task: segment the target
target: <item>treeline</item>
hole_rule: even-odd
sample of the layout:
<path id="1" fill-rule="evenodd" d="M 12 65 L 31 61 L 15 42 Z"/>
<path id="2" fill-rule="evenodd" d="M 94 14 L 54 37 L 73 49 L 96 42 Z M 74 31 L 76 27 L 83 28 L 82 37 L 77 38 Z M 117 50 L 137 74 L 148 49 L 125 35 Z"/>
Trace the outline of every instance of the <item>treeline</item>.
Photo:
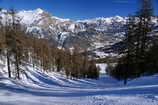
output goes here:
<path id="1" fill-rule="evenodd" d="M 0 18 L 0 54 L 6 58 L 6 64 L 8 71 L 8 77 L 13 78 L 21 79 L 20 74 L 26 71 L 22 69 L 22 68 L 28 64 L 31 64 L 33 68 L 37 67 L 37 66 L 41 68 L 41 71 L 46 72 L 51 72 L 55 71 L 58 72 L 62 72 L 66 74 L 67 78 L 89 78 L 98 79 L 99 75 L 99 68 L 98 68 L 93 60 L 89 60 L 88 56 L 86 52 L 86 50 L 84 53 L 80 53 L 77 46 L 75 47 L 73 51 L 71 51 L 68 49 L 60 49 L 55 46 L 49 42 L 45 39 L 38 38 L 33 35 L 26 33 L 26 28 L 20 24 L 20 20 L 22 20 L 17 18 L 16 15 L 16 11 L 14 10 L 10 10 L 4 15 L 6 15 L 6 19 L 4 19 Z"/>
<path id="2" fill-rule="evenodd" d="M 140 10 L 136 13 L 136 15 L 129 16 L 129 18 L 127 22 L 125 38 L 123 41 L 123 42 L 126 46 L 126 47 L 122 49 L 119 53 L 122 55 L 117 63 L 117 65 L 110 70 L 109 74 L 116 78 L 120 80 L 124 80 L 124 84 L 127 84 L 127 80 L 132 78 L 136 78 L 141 76 L 144 75 L 149 75 L 153 74 L 158 73 L 158 36 L 157 36 L 155 31 L 153 31 L 154 24 L 152 22 L 153 16 L 154 18 L 153 12 L 152 1 L 150 0 L 141 0 L 141 6 Z"/>

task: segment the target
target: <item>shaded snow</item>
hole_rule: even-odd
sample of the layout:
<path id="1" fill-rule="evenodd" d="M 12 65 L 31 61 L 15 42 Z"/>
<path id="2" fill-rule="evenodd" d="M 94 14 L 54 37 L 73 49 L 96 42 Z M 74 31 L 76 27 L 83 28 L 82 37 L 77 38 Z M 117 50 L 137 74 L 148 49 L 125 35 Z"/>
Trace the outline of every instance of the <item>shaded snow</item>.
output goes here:
<path id="1" fill-rule="evenodd" d="M 31 66 L 24 67 L 25 71 L 25 73 L 20 77 L 23 77 L 20 81 L 9 79 L 5 77 L 1 76 L 0 79 L 0 105 L 158 105 L 158 80 L 157 82 L 158 75 L 156 75 L 148 77 L 144 77 L 137 79 L 129 81 L 129 82 L 126 87 L 125 85 L 124 87 L 123 83 L 116 80 L 111 77 L 107 76 L 103 71 L 106 67 L 106 64 L 96 64 L 101 67 L 101 71 L 100 80 L 82 79 L 73 80 L 71 79 L 66 79 L 66 77 L 59 73 L 54 72 L 52 73 L 43 73 L 36 70 L 41 69 L 37 67 L 33 70 Z"/>

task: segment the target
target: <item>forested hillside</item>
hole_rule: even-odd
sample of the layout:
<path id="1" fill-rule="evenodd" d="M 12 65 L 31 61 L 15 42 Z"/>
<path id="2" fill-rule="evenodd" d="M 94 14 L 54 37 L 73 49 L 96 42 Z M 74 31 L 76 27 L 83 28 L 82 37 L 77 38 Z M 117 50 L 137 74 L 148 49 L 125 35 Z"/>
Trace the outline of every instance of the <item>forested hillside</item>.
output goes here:
<path id="1" fill-rule="evenodd" d="M 68 78 L 73 78 L 71 77 L 78 78 L 93 78 L 97 79 L 99 76 L 99 69 L 95 66 L 95 62 L 91 59 L 90 61 L 87 54 L 86 53 L 86 49 L 84 53 L 80 51 L 78 46 L 75 47 L 75 49 L 69 50 L 70 49 L 59 48 L 51 43 L 47 39 L 39 38 L 29 33 L 26 33 L 26 29 L 21 25 L 19 19 L 18 21 L 14 10 L 11 10 L 7 12 L 8 17 L 10 18 L 6 18 L 5 24 L 1 22 L 0 31 L 1 31 L 0 36 L 1 38 L 0 43 L 1 51 L 0 53 L 3 59 L 5 56 L 6 62 L 7 62 L 5 66 L 7 66 L 8 70 L 8 77 L 14 77 L 20 79 L 20 74 L 24 72 L 21 69 L 21 67 L 30 64 L 34 67 L 36 66 L 40 66 L 41 67 L 41 71 L 51 72 L 55 71 L 60 72 L 62 72 L 66 74 Z M 17 73 L 13 75 L 13 72 Z"/>

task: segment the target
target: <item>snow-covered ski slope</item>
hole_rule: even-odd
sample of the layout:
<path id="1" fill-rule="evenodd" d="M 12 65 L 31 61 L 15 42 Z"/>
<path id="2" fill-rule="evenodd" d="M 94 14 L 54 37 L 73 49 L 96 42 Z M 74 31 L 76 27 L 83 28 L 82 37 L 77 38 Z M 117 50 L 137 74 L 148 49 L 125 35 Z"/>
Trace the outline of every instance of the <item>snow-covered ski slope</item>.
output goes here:
<path id="1" fill-rule="evenodd" d="M 20 80 L 18 80 L 8 79 L 5 75 L 0 76 L 0 105 L 158 105 L 158 75 L 156 75 L 148 77 L 144 77 L 137 79 L 129 81 L 128 85 L 124 87 L 123 83 L 116 80 L 110 77 L 104 73 L 102 73 L 99 80 L 81 79 L 76 80 L 66 79 L 66 77 L 61 74 L 57 73 L 43 73 L 36 70 L 31 70 L 33 69 L 29 66 L 25 68 L 25 73 L 20 76 L 24 78 Z M 2 73 L 3 69 L 2 69 L 0 74 L 5 74 L 4 72 Z"/>

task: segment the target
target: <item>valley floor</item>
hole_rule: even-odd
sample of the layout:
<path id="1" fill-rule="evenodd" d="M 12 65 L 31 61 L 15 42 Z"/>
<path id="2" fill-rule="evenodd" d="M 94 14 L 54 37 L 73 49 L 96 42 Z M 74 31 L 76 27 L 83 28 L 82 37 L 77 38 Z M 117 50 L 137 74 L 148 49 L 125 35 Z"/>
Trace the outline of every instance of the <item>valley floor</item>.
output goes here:
<path id="1" fill-rule="evenodd" d="M 128 85 L 126 86 L 125 86 L 120 82 L 110 77 L 105 74 L 101 74 L 100 79 L 98 80 L 83 79 L 77 80 L 73 80 L 67 79 L 63 76 L 61 74 L 55 73 L 46 73 L 44 74 L 40 72 L 35 71 L 28 69 L 23 77 L 23 79 L 19 81 L 6 78 L 2 76 L 1 75 L 0 82 L 0 105 L 158 105 L 158 75 L 156 75 L 148 77 L 144 77 L 137 79 L 129 81 Z"/>

